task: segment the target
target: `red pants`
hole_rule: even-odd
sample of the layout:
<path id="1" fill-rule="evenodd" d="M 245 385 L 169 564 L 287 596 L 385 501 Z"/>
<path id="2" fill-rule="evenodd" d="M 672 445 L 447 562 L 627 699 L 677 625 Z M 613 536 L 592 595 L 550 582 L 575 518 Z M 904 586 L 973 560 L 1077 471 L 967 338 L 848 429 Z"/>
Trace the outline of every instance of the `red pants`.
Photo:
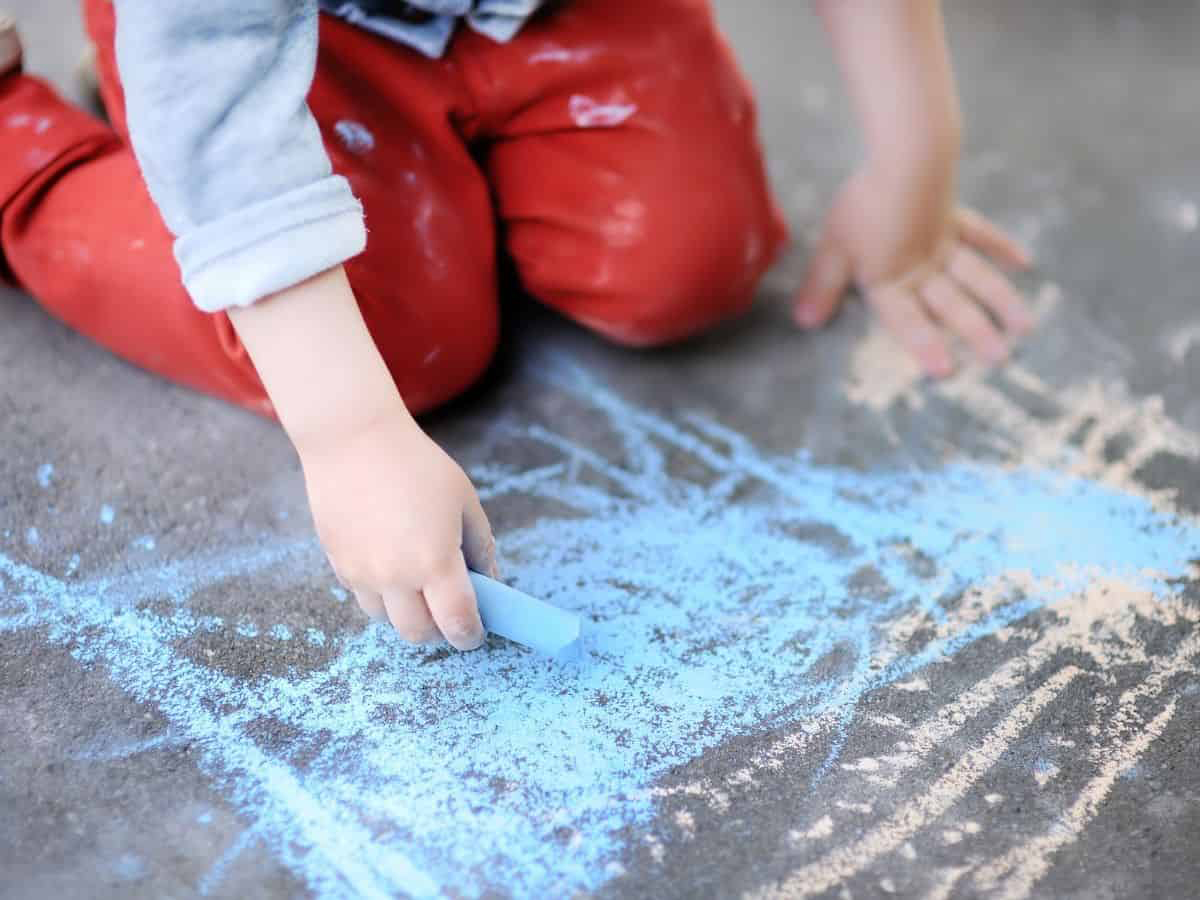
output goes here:
<path id="1" fill-rule="evenodd" d="M 751 96 L 703 0 L 572 0 L 534 18 L 512 42 L 502 46 L 461 27 L 444 58 L 436 61 L 323 15 L 317 75 L 308 99 L 337 172 L 346 175 L 364 205 L 369 233 L 367 250 L 345 265 L 365 320 L 408 406 L 426 411 L 460 393 L 487 368 L 498 334 L 497 244 L 511 257 L 527 291 L 579 323 L 625 345 L 650 345 L 683 338 L 747 308 L 759 278 L 780 250 L 787 231 L 768 194 Z M 0 80 L 0 267 L 67 324 L 141 367 L 269 416 L 271 404 L 226 315 L 197 312 L 183 289 L 167 232 L 145 189 L 127 140 L 123 98 L 114 63 L 112 3 L 85 0 L 86 21 L 99 55 L 99 74 L 111 129 L 66 103 L 44 81 L 18 74 Z"/>

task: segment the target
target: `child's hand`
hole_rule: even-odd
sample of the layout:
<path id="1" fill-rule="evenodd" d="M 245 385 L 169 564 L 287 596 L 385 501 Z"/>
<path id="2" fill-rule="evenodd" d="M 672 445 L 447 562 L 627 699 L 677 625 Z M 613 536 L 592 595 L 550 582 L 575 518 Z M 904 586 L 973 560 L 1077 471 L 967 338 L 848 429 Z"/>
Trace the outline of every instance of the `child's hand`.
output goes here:
<path id="1" fill-rule="evenodd" d="M 796 299 L 794 314 L 799 325 L 810 329 L 825 324 L 836 311 L 853 280 L 892 334 L 914 355 L 928 374 L 945 377 L 955 369 L 949 337 L 959 336 L 984 361 L 995 364 L 1008 357 L 1011 339 L 1029 332 L 1034 321 L 1026 301 L 983 254 L 1016 268 L 1030 265 L 1029 254 L 1003 232 L 977 214 L 936 199 L 938 191 L 913 190 L 913 186 L 889 182 L 889 177 L 865 170 L 850 178 L 838 195 L 812 259 L 807 278 Z"/>
<path id="2" fill-rule="evenodd" d="M 230 316 L 300 457 L 317 531 L 336 573 L 371 617 L 388 618 L 402 637 L 414 642 L 429 641 L 440 633 L 459 650 L 475 649 L 483 642 L 483 630 L 466 565 L 488 575 L 496 575 L 495 550 L 491 530 L 474 488 L 461 468 L 422 432 L 407 410 L 363 320 L 343 270 L 340 265 L 246 307 L 230 310 Z M 329 361 L 315 371 L 313 360 Z"/>
<path id="3" fill-rule="evenodd" d="M 402 637 L 414 643 L 429 642 L 441 635 L 459 650 L 476 649 L 485 637 L 467 567 L 496 576 L 495 550 L 491 530 L 474 488 L 463 470 L 423 432 L 401 407 L 394 416 L 386 416 L 363 429 L 325 439 L 314 446 L 298 444 L 317 533 L 340 580 L 353 591 L 362 609 L 375 619 L 387 618 Z"/>

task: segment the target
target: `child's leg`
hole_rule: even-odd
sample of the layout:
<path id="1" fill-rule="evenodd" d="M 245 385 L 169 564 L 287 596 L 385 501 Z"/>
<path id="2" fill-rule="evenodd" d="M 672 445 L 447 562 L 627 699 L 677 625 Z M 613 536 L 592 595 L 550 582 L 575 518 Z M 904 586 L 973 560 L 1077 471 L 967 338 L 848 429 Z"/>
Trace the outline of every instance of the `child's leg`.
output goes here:
<path id="1" fill-rule="evenodd" d="M 508 45 L 496 46 L 471 38 L 470 51 L 479 54 L 491 78 L 480 82 L 481 105 L 495 109 L 500 135 L 487 161 L 511 250 L 529 292 L 578 321 L 623 344 L 648 345 L 684 338 L 743 310 L 752 302 L 755 286 L 786 240 L 786 227 L 771 201 L 758 139 L 753 99 L 705 3 L 697 0 L 574 0 L 535 20 Z"/>
<path id="2" fill-rule="evenodd" d="M 113 10 L 109 0 L 87 0 L 88 29 L 97 47 L 101 87 L 114 130 L 69 105 L 39 80 L 16 74 L 0 81 L 0 183 L 0 243 L 4 267 L 53 314 L 131 362 L 185 384 L 269 415 L 271 406 L 226 316 L 199 313 L 185 294 L 171 249 L 171 240 L 143 184 L 125 138 L 124 107 L 113 58 Z M 483 370 L 491 357 L 497 334 L 493 227 L 486 186 L 447 120 L 433 73 L 410 76 L 396 72 L 397 48 L 339 23 L 322 22 L 322 52 L 310 103 L 324 133 L 337 171 L 348 176 L 365 207 L 370 235 L 367 251 L 346 266 L 365 318 L 409 407 L 420 412 L 461 393 Z M 421 114 L 400 115 L 383 95 L 401 81 L 419 96 L 408 104 Z"/>
<path id="3" fill-rule="evenodd" d="M 188 385 L 264 412 L 264 396 L 250 367 L 238 359 L 232 330 L 196 310 L 184 293 L 171 251 L 171 241 L 145 191 L 132 155 L 113 131 L 63 100 L 47 83 L 19 74 L 0 81 L 0 121 L 30 123 L 0 133 L 5 181 L 0 196 L 0 237 L 5 267 L 19 285 L 34 295 L 45 308 L 77 330 L 135 364 Z"/>

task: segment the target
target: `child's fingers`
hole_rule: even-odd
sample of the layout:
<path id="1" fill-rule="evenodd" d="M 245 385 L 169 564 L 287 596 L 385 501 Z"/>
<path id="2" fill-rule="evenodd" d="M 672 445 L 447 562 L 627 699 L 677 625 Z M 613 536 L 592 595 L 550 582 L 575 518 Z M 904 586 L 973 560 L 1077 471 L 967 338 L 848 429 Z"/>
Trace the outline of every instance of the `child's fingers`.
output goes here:
<path id="1" fill-rule="evenodd" d="M 977 253 L 960 242 L 952 252 L 948 261 L 947 269 L 959 284 L 977 298 L 994 313 L 1009 332 L 1016 334 L 1027 334 L 1034 326 L 1034 318 L 1024 299 L 1006 278 Z"/>
<path id="2" fill-rule="evenodd" d="M 383 601 L 388 618 L 396 632 L 406 641 L 416 644 L 429 643 L 438 638 L 438 629 L 420 592 L 412 589 L 395 588 L 386 590 L 383 594 Z"/>
<path id="3" fill-rule="evenodd" d="M 467 573 L 465 561 L 461 561 L 447 571 L 426 584 L 423 592 L 428 609 L 441 634 L 458 650 L 465 651 L 477 649 L 484 641 L 484 629 L 479 615 L 475 593 Z"/>
<path id="4" fill-rule="evenodd" d="M 475 571 L 493 578 L 499 578 L 499 572 L 495 541 L 489 521 L 476 493 L 472 491 L 464 506 L 462 549 L 467 566 Z"/>
<path id="5" fill-rule="evenodd" d="M 906 289 L 897 287 L 879 288 L 872 292 L 869 299 L 890 332 L 918 361 L 926 373 L 938 377 L 947 376 L 954 371 L 954 360 L 944 337 L 913 294 Z"/>
<path id="6" fill-rule="evenodd" d="M 928 280 L 921 288 L 921 296 L 928 308 L 945 327 L 965 341 L 978 356 L 991 363 L 997 363 L 1007 358 L 1010 349 L 1006 341 L 989 317 L 981 310 L 973 298 L 966 295 L 949 277 L 939 274 Z"/>
<path id="7" fill-rule="evenodd" d="M 804 282 L 795 297 L 793 308 L 793 319 L 800 326 L 806 328 L 820 327 L 829 321 L 840 305 L 851 282 L 852 272 L 850 261 L 827 230 L 818 245 L 809 264 Z"/>
<path id="8" fill-rule="evenodd" d="M 352 589 L 359 607 L 373 620 L 380 621 L 386 619 L 387 615 L 382 597 L 379 593 L 373 591 L 358 589 Z"/>
<path id="9" fill-rule="evenodd" d="M 1028 268 L 1032 263 L 1032 256 L 1030 252 L 998 227 L 973 210 L 961 207 L 957 215 L 958 230 L 962 239 L 1004 263 L 1022 269 Z"/>

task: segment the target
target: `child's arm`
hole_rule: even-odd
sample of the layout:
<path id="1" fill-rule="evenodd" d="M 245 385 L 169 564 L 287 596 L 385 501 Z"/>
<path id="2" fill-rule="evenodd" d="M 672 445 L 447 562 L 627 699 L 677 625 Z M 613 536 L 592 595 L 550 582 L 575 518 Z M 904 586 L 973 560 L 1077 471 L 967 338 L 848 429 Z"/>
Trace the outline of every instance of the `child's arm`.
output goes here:
<path id="1" fill-rule="evenodd" d="M 482 643 L 483 631 L 466 565 L 496 576 L 495 550 L 488 521 L 468 477 L 418 426 L 408 413 L 363 320 L 340 265 L 248 307 L 232 309 L 229 314 L 265 385 L 281 421 L 300 455 L 317 532 L 340 580 L 354 591 L 361 607 L 375 618 L 387 617 L 402 636 L 416 643 L 441 635 L 460 649 L 472 649 Z"/>
<path id="2" fill-rule="evenodd" d="M 317 57 L 318 15 L 316 0 L 116 0 L 116 50 L 132 144 L 148 188 L 172 233 L 184 283 L 197 306 L 208 312 L 228 311 L 300 456 L 316 527 L 333 566 L 370 615 L 388 616 L 402 635 L 412 640 L 430 639 L 438 628 L 457 648 L 479 645 L 483 632 L 465 563 L 490 574 L 495 568 L 490 529 L 467 475 L 422 433 L 407 412 L 361 317 L 340 264 L 362 251 L 366 237 L 362 209 L 345 178 L 335 175 L 307 101 Z"/>
<path id="3" fill-rule="evenodd" d="M 820 327 L 835 313 L 849 284 L 854 281 L 885 324 L 931 375 L 947 375 L 955 368 L 946 331 L 962 338 L 984 359 L 995 363 L 1007 357 L 1010 337 L 1028 332 L 1034 322 L 1025 302 L 1009 281 L 976 251 L 980 250 L 1012 266 L 1029 266 L 1028 253 L 976 213 L 956 208 L 955 180 L 961 140 L 959 109 L 938 0 L 818 0 L 817 4 L 845 77 L 865 135 L 867 156 L 859 170 L 842 187 L 828 217 L 795 306 L 795 320 L 805 327 Z"/>

